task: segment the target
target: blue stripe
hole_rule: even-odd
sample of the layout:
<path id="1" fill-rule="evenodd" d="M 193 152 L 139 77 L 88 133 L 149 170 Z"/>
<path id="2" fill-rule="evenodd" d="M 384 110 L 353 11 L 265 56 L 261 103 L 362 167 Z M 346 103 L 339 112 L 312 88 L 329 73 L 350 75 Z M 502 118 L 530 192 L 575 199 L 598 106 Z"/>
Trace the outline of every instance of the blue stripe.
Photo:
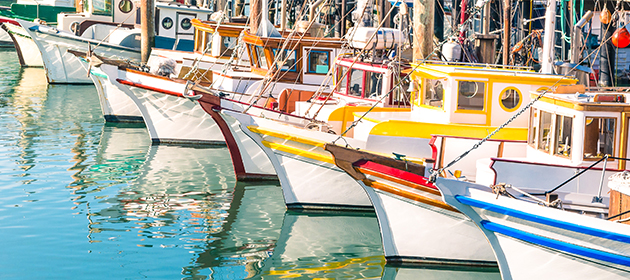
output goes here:
<path id="1" fill-rule="evenodd" d="M 488 210 L 494 212 L 533 222 L 580 233 L 593 236 L 607 239 L 626 243 L 630 243 L 630 236 L 593 228 L 578 225 L 558 220 L 547 218 L 542 216 L 534 215 L 524 212 L 504 207 L 473 199 L 469 197 L 458 195 L 454 196 L 460 203 L 474 207 Z"/>
<path id="2" fill-rule="evenodd" d="M 518 239 L 531 243 L 558 250 L 572 254 L 607 262 L 626 266 L 630 266 L 630 257 L 625 256 L 583 247 L 572 244 L 543 237 L 522 231 L 499 224 L 483 220 L 481 224 L 485 229 Z"/>

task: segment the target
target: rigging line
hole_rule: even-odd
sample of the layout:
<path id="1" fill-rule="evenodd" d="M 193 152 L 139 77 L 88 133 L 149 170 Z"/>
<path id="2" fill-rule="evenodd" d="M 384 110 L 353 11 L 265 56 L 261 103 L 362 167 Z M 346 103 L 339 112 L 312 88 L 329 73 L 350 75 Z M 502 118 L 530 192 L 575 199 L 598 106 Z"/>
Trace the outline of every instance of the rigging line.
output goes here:
<path id="1" fill-rule="evenodd" d="M 276 65 L 280 56 L 276 56 L 273 61 L 269 70 L 265 75 L 263 79 L 263 83 L 259 85 L 256 91 L 260 90 L 258 95 L 253 101 L 253 95 L 250 99 L 250 105 L 243 110 L 242 113 L 245 113 L 260 99 L 272 80 L 272 79 L 276 78 L 279 71 L 275 71 Z M 281 50 L 282 51 L 288 50 L 287 46 L 292 39 L 297 30 L 293 29 L 284 41 Z M 304 37 L 305 37 L 306 33 L 302 33 L 293 47 L 290 51 L 295 51 Z M 307 27 L 307 31 L 311 27 L 314 22 L 316 17 L 309 19 L 309 24 Z M 306 5 L 302 5 L 302 17 L 304 14 Z M 285 63 L 288 57 L 284 59 L 283 64 Z M 267 38 L 267 42 L 271 39 Z M 323 38 L 318 39 L 323 41 Z"/>
<path id="2" fill-rule="evenodd" d="M 224 7 L 222 16 L 220 17 L 218 21 L 215 29 L 215 33 L 212 34 L 210 39 L 204 50 L 201 55 L 197 58 L 195 58 L 192 69 L 182 78 L 187 80 L 192 73 L 197 71 L 201 60 L 203 59 L 209 50 L 211 50 L 211 44 L 213 40 L 214 36 L 219 36 L 219 28 L 220 28 L 222 24 L 224 19 L 227 18 L 227 5 L 228 7 L 227 1 Z M 210 69 L 215 65 L 218 60 L 215 60 L 211 66 L 208 69 Z M 223 54 L 222 55 L 226 53 L 227 51 L 227 47 Z M 204 76 L 207 71 L 207 69 L 206 70 L 204 74 Z"/>
<path id="3" fill-rule="evenodd" d="M 438 42 L 437 46 L 433 50 L 433 51 L 421 60 L 406 76 L 401 79 L 399 83 L 382 96 L 381 99 L 371 106 L 371 108 L 366 112 L 358 119 L 352 123 L 350 127 L 348 128 L 336 139 L 332 142 L 334 143 L 340 139 L 352 128 L 359 122 L 383 100 L 387 96 L 395 89 L 401 85 L 404 81 L 409 78 L 414 71 L 427 61 L 429 57 L 430 57 L 444 44 L 449 41 L 446 39 L 441 42 Z M 472 12 L 468 19 L 461 24 L 463 25 L 473 19 L 473 15 L 482 10 L 483 6 L 479 7 L 473 6 L 474 7 Z M 446 37 L 449 38 L 458 33 L 458 30 L 451 29 L 450 35 Z M 556 82 L 557 84 L 560 80 Z"/>
<path id="4" fill-rule="evenodd" d="M 112 35 L 112 33 L 122 26 L 131 16 L 137 14 L 133 12 L 130 12 L 126 18 L 121 22 L 113 29 L 108 33 L 108 35 L 103 38 L 91 51 L 93 51 L 97 48 L 106 40 Z"/>
<path id="5" fill-rule="evenodd" d="M 370 38 L 368 39 L 366 44 L 359 54 L 354 59 L 352 63 L 348 68 L 348 70 L 343 74 L 347 74 L 358 60 L 361 54 L 362 54 L 367 50 L 368 44 L 372 42 L 372 41 L 376 36 L 378 32 L 374 32 Z M 385 19 L 389 18 L 393 10 L 396 6 L 401 0 L 396 0 L 396 2 L 392 4 L 392 6 L 381 22 L 377 28 L 378 31 L 384 24 L 386 22 Z M 315 120 L 317 116 L 321 111 L 326 103 L 331 97 L 333 95 L 328 95 L 320 107 L 315 113 L 311 119 Z M 337 87 L 340 81 L 335 82 L 333 89 Z M 353 36 L 355 36 L 358 29 L 359 28 L 355 28 Z M 330 69 L 329 73 L 333 73 L 333 69 Z M 310 105 L 313 106 L 314 102 Z M 309 107 L 308 112 L 311 107 Z"/>

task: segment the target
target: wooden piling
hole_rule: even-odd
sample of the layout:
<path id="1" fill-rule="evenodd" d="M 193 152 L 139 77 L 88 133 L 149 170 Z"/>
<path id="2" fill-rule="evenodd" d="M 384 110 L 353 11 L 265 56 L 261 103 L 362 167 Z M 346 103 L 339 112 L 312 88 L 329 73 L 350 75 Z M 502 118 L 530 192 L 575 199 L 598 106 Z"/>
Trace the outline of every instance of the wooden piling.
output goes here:
<path id="1" fill-rule="evenodd" d="M 414 22 L 413 55 L 414 61 L 427 58 L 432 52 L 434 48 L 433 40 L 434 34 L 434 7 L 435 0 L 414 0 Z"/>
<path id="2" fill-rule="evenodd" d="M 155 21 L 154 16 L 155 4 L 154 0 L 141 0 L 141 60 L 143 64 L 147 63 L 150 55 L 151 49 L 155 44 Z"/>

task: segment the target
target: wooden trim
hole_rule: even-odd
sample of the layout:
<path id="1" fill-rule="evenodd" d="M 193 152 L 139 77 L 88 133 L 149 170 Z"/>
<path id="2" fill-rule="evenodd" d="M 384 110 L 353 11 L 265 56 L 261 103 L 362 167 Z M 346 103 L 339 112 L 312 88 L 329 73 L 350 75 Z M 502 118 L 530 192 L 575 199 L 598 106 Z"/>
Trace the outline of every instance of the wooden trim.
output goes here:
<path id="1" fill-rule="evenodd" d="M 385 184 L 379 182 L 365 179 L 367 180 L 363 180 L 364 184 L 370 187 L 395 195 L 411 200 L 450 211 L 459 213 L 460 212 L 442 201 L 437 200 L 420 195 L 421 194 L 414 193 L 404 190 Z"/>

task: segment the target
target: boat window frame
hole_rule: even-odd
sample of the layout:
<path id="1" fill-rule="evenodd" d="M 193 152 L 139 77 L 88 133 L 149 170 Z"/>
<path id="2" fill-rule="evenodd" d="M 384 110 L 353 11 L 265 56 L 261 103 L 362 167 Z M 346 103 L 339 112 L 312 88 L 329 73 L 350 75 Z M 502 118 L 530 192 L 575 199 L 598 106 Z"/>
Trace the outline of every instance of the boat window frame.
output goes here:
<path id="1" fill-rule="evenodd" d="M 554 125 L 555 123 L 554 113 L 542 110 L 539 110 L 538 121 L 538 130 L 536 144 L 535 148 L 540 151 L 544 152 L 548 154 L 552 153 L 553 149 L 552 150 L 554 138 L 553 140 Z M 549 130 L 547 134 L 548 143 L 547 143 L 547 149 L 541 148 L 544 144 L 543 143 L 544 136 L 543 121 L 543 114 L 549 114 L 550 117 L 549 122 Z"/>
<path id="2" fill-rule="evenodd" d="M 554 156 L 557 156 L 565 158 L 571 158 L 572 154 L 573 141 L 573 133 L 574 129 L 573 125 L 575 124 L 575 117 L 562 114 L 554 114 L 553 121 L 553 128 L 554 132 L 553 139 L 553 148 L 552 152 Z M 559 120 L 565 121 L 563 120 L 569 119 L 571 122 L 569 126 L 569 131 L 568 135 L 569 137 L 568 146 L 565 142 L 564 150 L 568 150 L 567 154 L 559 153 L 560 138 L 559 135 L 561 128 L 565 127 L 559 125 Z"/>
<path id="3" fill-rule="evenodd" d="M 582 157 L 583 161 L 596 161 L 602 158 L 604 155 L 599 156 L 599 155 L 596 156 L 586 157 L 587 141 L 586 137 L 587 137 L 587 126 L 593 123 L 587 123 L 589 118 L 595 119 L 606 120 L 614 120 L 614 127 L 612 143 L 612 152 L 608 156 L 616 156 L 616 141 L 617 135 L 620 130 L 618 127 L 620 123 L 617 117 L 609 117 L 589 116 L 585 116 L 584 119 L 583 142 Z M 594 143 L 600 142 L 598 140 Z M 597 139 L 599 140 L 599 135 Z"/>
<path id="4" fill-rule="evenodd" d="M 335 91 L 340 94 L 347 95 L 348 89 L 348 76 L 350 73 L 350 71 L 348 71 L 349 67 L 343 65 L 337 64 L 336 65 L 336 70 L 335 77 L 336 81 L 335 82 L 336 84 Z M 341 86 L 344 86 L 345 91 L 341 92 Z M 344 80 L 345 78 L 345 84 L 341 84 Z M 345 73 L 345 75 L 341 75 Z"/>
<path id="5" fill-rule="evenodd" d="M 539 126 L 538 118 L 540 110 L 537 108 L 532 108 L 530 111 L 528 130 L 528 140 L 527 144 L 532 147 L 536 149 L 537 145 L 537 142 Z"/>
<path id="6" fill-rule="evenodd" d="M 500 106 L 504 111 L 509 112 L 513 112 L 517 110 L 522 104 L 523 100 L 523 96 L 521 92 L 518 88 L 511 86 L 510 86 L 503 89 L 498 96 L 498 102 Z M 518 101 L 516 105 L 512 108 L 508 108 L 503 102 L 504 99 L 502 98 L 505 93 L 510 90 L 513 90 L 518 98 Z"/>
<path id="7" fill-rule="evenodd" d="M 444 107 L 444 92 L 445 94 L 444 84 L 445 80 L 441 78 L 440 79 L 436 79 L 422 78 L 421 82 L 420 97 L 420 104 L 427 107 L 438 109 L 443 109 Z M 426 96 L 428 88 L 430 81 L 436 81 L 440 83 L 442 88 L 442 94 L 441 99 L 429 100 L 428 101 L 430 102 L 427 102 Z M 441 101 L 440 106 L 434 106 L 429 103 L 433 101 Z M 436 84 L 432 84 L 433 87 Z"/>
<path id="8" fill-rule="evenodd" d="M 261 46 L 254 45 L 254 51 L 255 49 L 258 64 L 258 68 L 268 70 L 270 69 L 269 60 L 266 54 L 265 47 Z M 264 62 L 265 65 L 263 67 L 263 61 L 259 60 L 261 59 L 260 52 L 262 52 L 262 56 L 263 56 L 265 61 Z"/>
<path id="9" fill-rule="evenodd" d="M 455 109 L 456 107 L 455 113 L 476 113 L 478 114 L 485 113 L 487 109 L 486 102 L 488 94 L 488 81 L 484 80 L 466 79 L 460 79 L 456 80 L 457 86 L 457 99 Z M 483 98 L 482 105 L 481 109 L 460 108 L 460 97 L 463 93 L 460 93 L 461 83 L 464 82 L 479 83 L 483 84 L 484 89 L 483 90 Z M 471 96 L 473 97 L 469 97 L 463 96 L 466 98 L 470 98 L 474 97 L 477 93 L 476 93 Z"/>
<path id="10" fill-rule="evenodd" d="M 92 10 L 92 14 L 96 15 L 107 16 L 113 16 L 114 13 L 113 8 L 114 1 L 112 0 L 90 0 L 92 1 L 88 1 L 90 5 Z M 107 8 L 107 3 L 109 3 L 109 11 L 103 10 L 97 10 L 95 5 L 93 4 L 96 2 L 101 2 L 105 4 L 105 8 Z"/>
<path id="11" fill-rule="evenodd" d="M 295 62 L 293 64 L 288 70 L 282 70 L 282 67 L 278 65 L 277 69 L 281 70 L 279 71 L 290 72 L 297 72 L 298 68 L 297 66 L 298 64 L 297 51 L 295 50 L 287 49 L 283 49 L 284 54 L 285 53 L 289 53 L 287 52 L 293 53 Z M 276 61 L 276 57 L 277 51 L 281 50 L 281 48 L 272 48 L 273 58 L 274 56 L 274 61 Z M 281 62 L 280 59 L 283 59 L 279 57 L 278 64 Z"/>
<path id="12" fill-rule="evenodd" d="M 307 59 L 306 60 L 305 73 L 315 75 L 327 75 L 331 68 L 331 60 L 332 51 L 330 50 L 323 49 L 305 48 L 306 54 Z M 326 53 L 327 57 L 328 71 L 327 69 L 326 73 L 322 73 L 312 72 L 310 69 L 311 55 L 313 53 Z"/>

